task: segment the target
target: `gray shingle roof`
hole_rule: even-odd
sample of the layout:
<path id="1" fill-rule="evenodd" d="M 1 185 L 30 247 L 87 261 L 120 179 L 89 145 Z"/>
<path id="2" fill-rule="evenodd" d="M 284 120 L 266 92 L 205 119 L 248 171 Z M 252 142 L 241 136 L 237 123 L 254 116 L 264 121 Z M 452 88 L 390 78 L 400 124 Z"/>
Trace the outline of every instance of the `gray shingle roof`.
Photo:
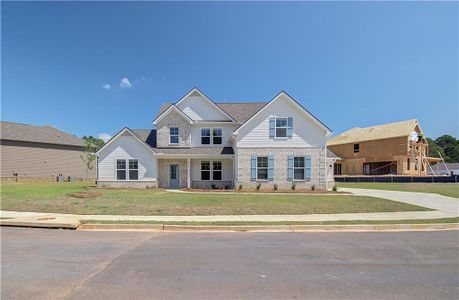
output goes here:
<path id="1" fill-rule="evenodd" d="M 216 103 L 218 106 L 239 123 L 244 123 L 251 117 L 267 104 L 267 102 L 257 102 L 245 103 L 242 102 L 238 103 Z"/>
<path id="2" fill-rule="evenodd" d="M 12 122 L 8 122 L 0 121 L 0 139 L 5 140 L 21 141 L 30 142 L 52 144 L 64 145 L 79 146 L 84 146 L 84 142 L 79 138 L 50 126 L 37 126 L 31 125 Z"/>
<path id="3" fill-rule="evenodd" d="M 155 150 L 159 153 L 170 154 L 193 154 L 214 155 L 233 155 L 234 153 L 233 148 L 231 147 L 194 147 L 192 148 L 158 148 Z"/>
<path id="4" fill-rule="evenodd" d="M 226 103 L 214 103 L 229 115 L 235 120 L 240 123 L 244 123 L 264 106 L 268 103 L 266 102 L 230 102 Z M 169 108 L 173 104 L 169 103 L 164 103 L 161 107 L 156 117 L 160 115 Z"/>
<path id="5" fill-rule="evenodd" d="M 148 129 L 135 129 L 130 131 L 134 132 L 133 133 L 148 145 L 153 148 L 156 148 L 156 130 Z"/>

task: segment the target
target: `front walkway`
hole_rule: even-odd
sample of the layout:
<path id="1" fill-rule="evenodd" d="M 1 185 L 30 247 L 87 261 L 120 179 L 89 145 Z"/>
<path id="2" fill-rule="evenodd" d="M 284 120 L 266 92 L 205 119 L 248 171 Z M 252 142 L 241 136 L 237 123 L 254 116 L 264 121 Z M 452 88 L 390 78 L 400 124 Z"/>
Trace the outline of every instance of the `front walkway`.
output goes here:
<path id="1" fill-rule="evenodd" d="M 170 222 L 216 222 L 220 221 L 237 222 L 257 221 L 264 222 L 301 221 L 305 222 L 314 221 L 379 220 L 399 220 L 422 219 L 450 218 L 459 216 L 459 200 L 455 198 L 434 194 L 363 189 L 345 188 L 339 189 L 357 195 L 378 197 L 395 201 L 402 202 L 434 209 L 434 211 L 385 212 L 377 213 L 359 213 L 337 214 L 320 214 L 298 215 L 225 215 L 203 216 L 140 216 L 118 215 L 80 215 L 24 212 L 0 211 L 1 218 L 22 218 L 26 219 L 54 217 L 82 220 L 117 221 L 147 221 Z"/>

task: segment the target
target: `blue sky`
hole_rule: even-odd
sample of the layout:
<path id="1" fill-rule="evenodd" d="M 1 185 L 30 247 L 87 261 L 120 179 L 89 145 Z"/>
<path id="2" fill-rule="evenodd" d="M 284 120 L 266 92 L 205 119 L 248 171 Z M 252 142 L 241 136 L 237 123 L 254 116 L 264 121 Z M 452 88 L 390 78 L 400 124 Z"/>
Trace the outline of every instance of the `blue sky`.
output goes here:
<path id="1" fill-rule="evenodd" d="M 435 137 L 446 133 L 459 136 L 458 112 L 458 2 L 344 2 L 250 2 L 130 2 L 34 2 L 2 2 L 2 90 L 2 120 L 42 125 L 48 124 L 77 135 L 113 134 L 126 125 L 131 128 L 149 128 L 162 102 L 176 101 L 195 85 L 216 102 L 233 101 L 267 101 L 284 89 L 338 134 L 355 126 L 361 127 L 414 118 L 418 118 L 426 135 Z"/>

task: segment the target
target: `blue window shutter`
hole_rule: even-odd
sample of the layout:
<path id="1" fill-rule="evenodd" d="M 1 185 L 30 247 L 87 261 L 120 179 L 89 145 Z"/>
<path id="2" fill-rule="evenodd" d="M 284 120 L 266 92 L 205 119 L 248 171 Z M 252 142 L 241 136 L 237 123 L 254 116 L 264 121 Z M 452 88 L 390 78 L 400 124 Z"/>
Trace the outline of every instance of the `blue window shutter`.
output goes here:
<path id="1" fill-rule="evenodd" d="M 269 156 L 268 159 L 268 179 L 269 181 L 273 181 L 274 179 L 274 156 Z"/>
<path id="2" fill-rule="evenodd" d="M 288 117 L 287 122 L 287 136 L 288 138 L 292 138 L 293 132 L 293 119 L 292 117 Z"/>
<path id="3" fill-rule="evenodd" d="M 293 166 L 294 160 L 293 156 L 289 155 L 288 158 L 288 180 L 291 181 L 293 180 L 294 175 L 294 171 Z"/>
<path id="4" fill-rule="evenodd" d="M 274 138 L 275 136 L 275 117 L 270 117 L 269 120 L 269 138 Z"/>
<path id="5" fill-rule="evenodd" d="M 256 179 L 256 173 L 257 161 L 257 157 L 256 155 L 252 155 L 251 158 L 251 181 L 255 181 Z"/>
<path id="6" fill-rule="evenodd" d="M 311 171 L 311 157 L 310 155 L 306 155 L 304 158 L 305 162 L 305 168 L 304 172 L 305 180 L 310 181 L 311 179 L 312 172 Z"/>

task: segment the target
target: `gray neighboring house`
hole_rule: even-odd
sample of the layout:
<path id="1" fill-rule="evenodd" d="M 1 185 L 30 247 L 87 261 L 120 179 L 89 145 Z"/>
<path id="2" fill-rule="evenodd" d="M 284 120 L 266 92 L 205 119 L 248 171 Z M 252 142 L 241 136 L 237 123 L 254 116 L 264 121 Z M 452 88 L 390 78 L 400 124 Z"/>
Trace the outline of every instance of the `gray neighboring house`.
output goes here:
<path id="1" fill-rule="evenodd" d="M 88 171 L 80 155 L 84 152 L 84 144 L 82 140 L 77 137 L 57 129 L 51 126 L 39 126 L 10 122 L 0 122 L 0 150 L 1 178 L 13 178 L 16 172 L 20 178 L 42 178 L 49 179 L 60 174 L 64 176 L 70 176 L 78 178 L 95 178 L 95 167 L 92 171 Z"/>
<path id="2" fill-rule="evenodd" d="M 459 175 L 459 163 L 438 163 L 430 167 L 434 170 L 432 171 L 429 167 L 428 171 L 428 175 Z"/>

